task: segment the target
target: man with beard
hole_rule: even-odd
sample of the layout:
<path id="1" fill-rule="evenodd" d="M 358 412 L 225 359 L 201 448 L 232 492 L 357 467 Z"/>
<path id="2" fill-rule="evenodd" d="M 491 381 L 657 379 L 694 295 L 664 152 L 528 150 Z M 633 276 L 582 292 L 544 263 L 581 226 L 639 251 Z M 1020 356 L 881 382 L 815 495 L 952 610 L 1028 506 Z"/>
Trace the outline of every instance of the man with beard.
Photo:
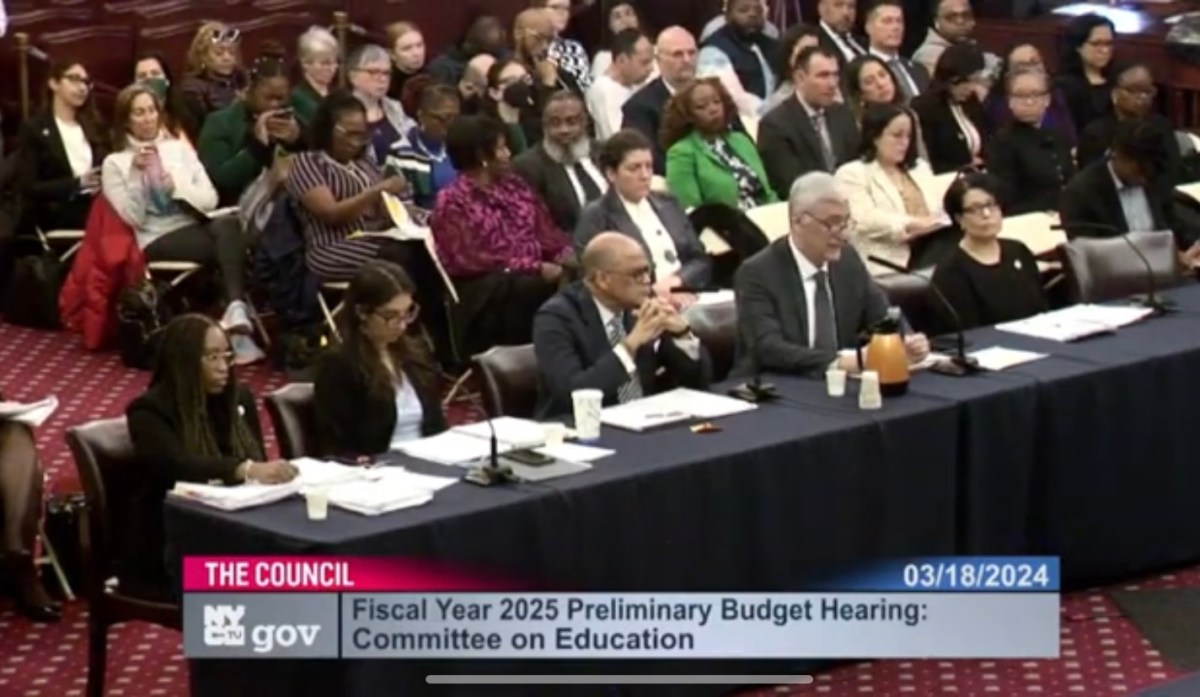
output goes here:
<path id="1" fill-rule="evenodd" d="M 524 152 L 512 162 L 516 173 L 526 180 L 547 204 L 554 221 L 561 230 L 573 230 L 584 205 L 599 198 L 607 188 L 606 179 L 592 159 L 593 144 L 588 135 L 588 117 L 582 101 L 577 94 L 565 90 L 556 93 L 549 98 L 542 115 L 543 140 L 538 146 Z"/>
<path id="2" fill-rule="evenodd" d="M 470 59 L 467 63 L 462 77 L 458 83 L 458 89 L 461 99 L 461 113 L 465 115 L 471 115 L 481 112 L 488 86 L 487 75 L 498 58 L 488 53 L 481 53 Z"/>
<path id="3" fill-rule="evenodd" d="M 776 62 L 776 55 L 779 49 L 778 42 L 764 34 L 763 0 L 729 0 L 726 6 L 727 24 L 705 42 L 698 59 L 697 75 L 703 77 L 718 76 L 730 91 L 742 114 L 755 115 L 769 95 L 774 91 L 777 80 L 772 67 Z"/>

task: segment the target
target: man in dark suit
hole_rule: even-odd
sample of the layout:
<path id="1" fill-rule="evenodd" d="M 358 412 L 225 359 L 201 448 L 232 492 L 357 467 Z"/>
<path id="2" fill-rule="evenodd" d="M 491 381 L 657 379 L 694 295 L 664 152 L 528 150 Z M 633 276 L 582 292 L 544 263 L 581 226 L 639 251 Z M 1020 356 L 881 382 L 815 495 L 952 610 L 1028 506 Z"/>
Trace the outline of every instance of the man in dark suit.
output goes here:
<path id="1" fill-rule="evenodd" d="M 600 389 L 604 394 L 604 405 L 623 403 L 666 389 L 681 386 L 705 390 L 711 379 L 711 365 L 705 349 L 673 307 L 651 295 L 651 266 L 641 246 L 622 233 L 608 232 L 593 238 L 582 255 L 583 282 L 568 286 L 544 304 L 534 318 L 533 340 L 539 369 L 537 416 L 542 419 L 571 413 L 573 390 Z"/>
<path id="2" fill-rule="evenodd" d="M 640 131 L 651 142 L 655 174 L 665 174 L 665 152 L 659 143 L 659 136 L 662 113 L 667 102 L 677 89 L 695 78 L 698 54 L 696 42 L 691 33 L 681 27 L 676 26 L 663 30 L 659 35 L 655 47 L 656 59 L 660 77 L 650 82 L 632 95 L 622 107 L 622 128 Z"/>
<path id="3" fill-rule="evenodd" d="M 832 175 L 815 171 L 796 180 L 789 199 L 790 232 L 745 262 L 736 274 L 735 285 L 738 320 L 737 371 L 745 376 L 758 370 L 818 376 L 834 365 L 848 371 L 857 370 L 857 356 L 852 352 L 840 352 L 857 347 L 859 334 L 885 318 L 889 305 L 888 298 L 872 279 L 861 258 L 847 242 L 854 230 L 846 196 Z M 909 333 L 904 340 L 911 361 L 919 361 L 927 355 L 930 347 L 924 334 Z"/>
<path id="4" fill-rule="evenodd" d="M 1197 231 L 1174 214 L 1171 191 L 1158 175 L 1169 162 L 1161 129 L 1156 123 L 1145 121 L 1123 121 L 1116 126 L 1109 156 L 1085 167 L 1068 182 L 1060 196 L 1060 218 L 1069 238 L 1082 237 L 1109 237 L 1135 231 L 1173 230 L 1184 267 L 1193 268 L 1200 264 L 1200 247 Z"/>
<path id="5" fill-rule="evenodd" d="M 820 46 L 830 52 L 836 59 L 840 67 L 857 57 L 867 53 L 863 43 L 852 35 L 854 29 L 857 12 L 857 0 L 820 0 L 817 7 L 819 18 L 817 26 Z"/>
<path id="6" fill-rule="evenodd" d="M 599 198 L 607 188 L 607 181 L 593 158 L 593 144 L 588 135 L 588 116 L 582 100 L 574 92 L 560 91 L 551 97 L 543 110 L 542 123 L 544 137 L 542 143 L 524 152 L 513 160 L 513 168 L 544 200 L 556 225 L 565 232 L 574 230 L 583 206 Z"/>
<path id="7" fill-rule="evenodd" d="M 898 91 L 904 95 L 905 103 L 926 90 L 930 81 L 930 74 L 923 66 L 900 55 L 900 50 L 903 42 L 905 29 L 905 18 L 903 6 L 899 0 L 879 0 L 867 10 L 864 26 L 868 41 L 869 52 L 886 62 L 893 75 Z"/>
<path id="8" fill-rule="evenodd" d="M 759 126 L 758 146 L 770 185 L 781 199 L 787 198 L 796 178 L 810 171 L 834 172 L 840 165 L 859 155 L 859 131 L 853 112 L 848 106 L 837 102 L 839 86 L 839 70 L 836 58 L 829 50 L 819 47 L 811 47 L 803 50 L 798 57 L 793 83 L 796 87 L 796 96 L 781 103 L 763 117 Z"/>

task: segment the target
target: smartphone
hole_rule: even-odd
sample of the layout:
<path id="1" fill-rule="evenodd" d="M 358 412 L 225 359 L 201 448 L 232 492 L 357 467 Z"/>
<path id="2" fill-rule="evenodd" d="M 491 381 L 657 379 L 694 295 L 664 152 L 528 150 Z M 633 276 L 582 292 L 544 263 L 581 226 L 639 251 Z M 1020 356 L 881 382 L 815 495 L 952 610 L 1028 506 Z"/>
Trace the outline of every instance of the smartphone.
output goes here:
<path id="1" fill-rule="evenodd" d="M 291 118 L 294 114 L 294 110 L 292 107 L 288 107 L 275 111 L 271 118 L 282 119 L 287 119 Z"/>
<path id="2" fill-rule="evenodd" d="M 504 454 L 503 457 L 517 463 L 529 466 L 544 466 L 555 462 L 555 458 L 537 452 L 533 450 L 516 450 Z"/>

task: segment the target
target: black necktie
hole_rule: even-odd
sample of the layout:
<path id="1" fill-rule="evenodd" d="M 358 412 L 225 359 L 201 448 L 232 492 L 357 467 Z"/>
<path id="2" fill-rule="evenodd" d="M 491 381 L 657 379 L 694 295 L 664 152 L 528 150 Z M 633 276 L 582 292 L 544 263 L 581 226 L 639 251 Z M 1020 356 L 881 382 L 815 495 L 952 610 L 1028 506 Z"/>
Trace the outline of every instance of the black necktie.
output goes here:
<path id="1" fill-rule="evenodd" d="M 842 41 L 850 50 L 854 56 L 860 56 L 865 54 L 853 39 L 849 32 L 839 35 Z"/>
<path id="2" fill-rule="evenodd" d="M 834 316 L 833 305 L 827 281 L 827 272 L 822 270 L 816 272 L 813 277 L 816 287 L 814 297 L 814 317 L 815 327 L 813 347 L 830 351 L 837 351 L 836 326 Z"/>
<path id="3" fill-rule="evenodd" d="M 572 167 L 581 188 L 583 195 L 582 205 L 592 201 L 601 197 L 602 193 L 597 185 L 581 162 L 576 162 Z"/>

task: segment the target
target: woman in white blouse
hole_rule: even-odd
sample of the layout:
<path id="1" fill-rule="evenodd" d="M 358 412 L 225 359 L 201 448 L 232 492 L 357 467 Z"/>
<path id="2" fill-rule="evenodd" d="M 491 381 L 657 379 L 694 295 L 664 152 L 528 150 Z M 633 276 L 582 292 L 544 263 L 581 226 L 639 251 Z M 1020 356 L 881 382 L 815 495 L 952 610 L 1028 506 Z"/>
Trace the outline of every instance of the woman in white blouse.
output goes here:
<path id="1" fill-rule="evenodd" d="M 264 357 L 249 335 L 252 329 L 244 288 L 246 245 L 237 215 L 208 220 L 205 215 L 217 207 L 218 195 L 195 151 L 188 142 L 168 136 L 162 128 L 158 98 L 150 88 L 135 83 L 121 91 L 117 98 L 114 121 L 114 152 L 103 161 L 101 180 L 103 194 L 116 213 L 134 230 L 137 242 L 147 261 L 186 261 L 208 266 L 215 265 L 219 270 L 228 304 L 222 322 L 225 329 L 233 334 L 233 347 L 239 361 L 246 364 Z"/>
<path id="2" fill-rule="evenodd" d="M 868 106 L 862 117 L 862 157 L 839 168 L 835 176 L 846 188 L 853 217 L 856 221 L 855 246 L 862 258 L 873 255 L 906 267 L 910 266 L 911 244 L 947 226 L 948 222 L 942 209 L 938 187 L 928 164 L 917 157 L 914 120 L 911 113 L 902 107 L 885 104 Z M 872 272 L 878 272 L 883 268 L 871 264 Z"/>

